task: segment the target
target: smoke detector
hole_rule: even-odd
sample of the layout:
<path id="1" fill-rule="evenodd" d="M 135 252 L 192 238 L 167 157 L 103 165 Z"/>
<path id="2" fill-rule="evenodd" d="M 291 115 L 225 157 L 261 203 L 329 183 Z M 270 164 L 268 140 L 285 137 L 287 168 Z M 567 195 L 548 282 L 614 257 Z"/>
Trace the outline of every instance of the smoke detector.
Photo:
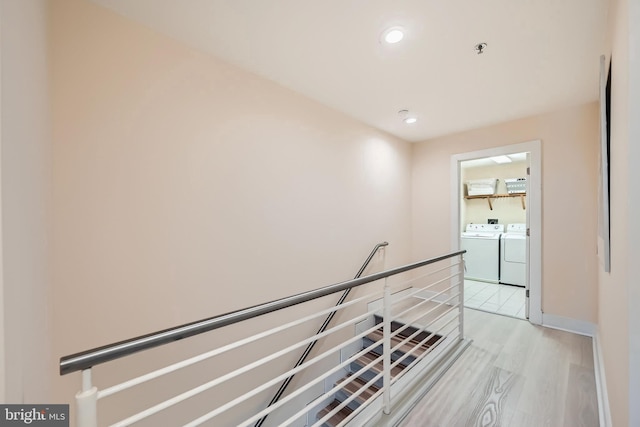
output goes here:
<path id="1" fill-rule="evenodd" d="M 483 42 L 478 44 L 474 47 L 477 53 L 478 54 L 482 54 L 484 50 L 487 46 L 487 44 Z"/>

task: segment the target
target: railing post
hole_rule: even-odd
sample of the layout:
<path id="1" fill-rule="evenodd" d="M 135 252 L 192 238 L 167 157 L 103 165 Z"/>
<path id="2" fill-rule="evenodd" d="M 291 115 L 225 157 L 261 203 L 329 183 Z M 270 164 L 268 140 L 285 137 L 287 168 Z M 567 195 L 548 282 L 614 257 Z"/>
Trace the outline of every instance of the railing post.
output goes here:
<path id="1" fill-rule="evenodd" d="M 391 380 L 391 293 L 387 278 L 386 277 L 384 286 L 383 303 L 383 385 L 384 389 L 383 394 L 383 412 L 388 415 L 390 412 L 391 406 L 390 402 Z"/>
<path id="2" fill-rule="evenodd" d="M 464 340 L 464 281 L 465 261 L 463 255 L 459 255 L 461 261 L 460 266 L 461 266 L 458 277 L 459 285 L 459 336 L 460 340 Z"/>
<path id="3" fill-rule="evenodd" d="M 97 388 L 92 386 L 91 373 L 91 368 L 82 371 L 82 391 L 76 394 L 77 420 L 77 427 L 97 427 Z"/>

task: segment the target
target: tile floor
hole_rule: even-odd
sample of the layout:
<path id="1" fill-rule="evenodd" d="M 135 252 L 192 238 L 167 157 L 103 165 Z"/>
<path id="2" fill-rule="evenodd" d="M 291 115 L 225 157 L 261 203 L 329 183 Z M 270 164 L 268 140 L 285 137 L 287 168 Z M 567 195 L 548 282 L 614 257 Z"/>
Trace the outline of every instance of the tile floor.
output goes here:
<path id="1" fill-rule="evenodd" d="M 464 303 L 465 307 L 525 319 L 525 289 L 520 287 L 469 280 L 465 279 L 465 288 Z"/>

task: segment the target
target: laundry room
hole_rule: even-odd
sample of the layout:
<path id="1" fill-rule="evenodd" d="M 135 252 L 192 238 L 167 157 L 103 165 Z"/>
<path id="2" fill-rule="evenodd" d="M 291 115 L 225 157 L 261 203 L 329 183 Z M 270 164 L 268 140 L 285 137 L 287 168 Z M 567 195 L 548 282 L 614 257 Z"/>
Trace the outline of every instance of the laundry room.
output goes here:
<path id="1" fill-rule="evenodd" d="M 461 232 L 468 223 L 488 223 L 490 219 L 497 219 L 499 224 L 526 223 L 526 196 L 501 197 L 489 198 L 478 197 L 469 194 L 467 183 L 471 181 L 497 180 L 494 196 L 512 195 L 521 193 L 508 193 L 505 180 L 521 179 L 526 177 L 527 162 L 525 153 L 517 155 L 501 156 L 511 159 L 511 162 L 499 163 L 491 159 L 506 160 L 498 158 L 490 158 L 461 162 L 461 180 L 465 185 L 464 194 L 465 198 L 461 204 Z"/>
<path id="2" fill-rule="evenodd" d="M 461 162 L 460 179 L 464 186 L 460 206 L 460 215 L 461 247 L 467 251 L 465 255 L 465 306 L 495 313 L 523 318 L 527 317 L 525 294 L 527 267 L 526 235 L 527 223 L 527 170 L 528 164 L 526 152 L 507 156 L 500 156 Z"/>

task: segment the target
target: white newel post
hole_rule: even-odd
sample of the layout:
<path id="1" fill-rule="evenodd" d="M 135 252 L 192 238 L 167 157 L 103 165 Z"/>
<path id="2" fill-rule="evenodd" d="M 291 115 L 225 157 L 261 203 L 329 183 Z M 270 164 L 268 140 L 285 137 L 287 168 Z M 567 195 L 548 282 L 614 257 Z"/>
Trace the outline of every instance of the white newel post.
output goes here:
<path id="1" fill-rule="evenodd" d="M 462 340 L 464 339 L 464 279 L 465 263 L 463 255 L 460 255 L 461 266 L 459 274 L 459 319 L 459 335 L 460 335 L 459 339 Z"/>
<path id="2" fill-rule="evenodd" d="M 390 287 L 388 283 L 388 279 L 385 279 L 383 301 L 383 385 L 384 389 L 383 394 L 383 412 L 388 415 L 390 412 L 391 407 L 390 403 L 391 379 L 391 294 Z"/>
<path id="3" fill-rule="evenodd" d="M 82 371 L 82 391 L 76 394 L 77 422 L 77 427 L 97 427 L 97 388 L 92 386 L 91 373 L 91 368 Z"/>

